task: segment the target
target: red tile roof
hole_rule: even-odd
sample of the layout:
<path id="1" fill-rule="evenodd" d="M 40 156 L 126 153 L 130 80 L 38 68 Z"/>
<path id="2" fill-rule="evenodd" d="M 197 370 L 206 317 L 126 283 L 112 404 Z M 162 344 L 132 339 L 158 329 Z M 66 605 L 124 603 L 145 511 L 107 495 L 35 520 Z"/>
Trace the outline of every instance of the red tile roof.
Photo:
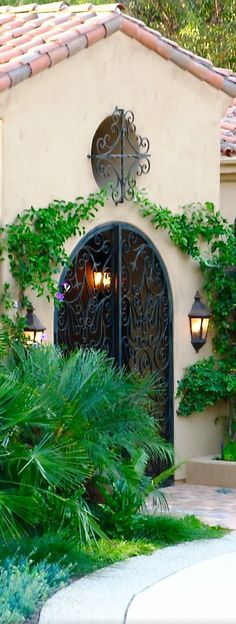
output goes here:
<path id="1" fill-rule="evenodd" d="M 221 151 L 222 155 L 227 156 L 231 156 L 236 157 L 236 99 L 235 99 L 232 106 L 230 106 L 225 116 L 221 120 Z"/>
<path id="2" fill-rule="evenodd" d="M 236 74 L 228 70 L 214 67 L 210 61 L 196 55 L 164 37 L 160 33 L 149 28 L 142 22 L 129 16 L 124 15 L 121 11 L 124 7 L 121 3 L 98 5 L 86 4 L 69 6 L 68 2 L 55 2 L 47 4 L 38 4 L 21 5 L 16 7 L 6 6 L 0 6 L 0 92 L 41 71 L 72 55 L 119 30 L 141 43 L 158 54 L 165 59 L 169 60 L 217 89 L 221 90 L 236 98 Z M 222 153 L 228 155 L 236 152 L 236 106 L 232 106 L 222 121 Z"/>

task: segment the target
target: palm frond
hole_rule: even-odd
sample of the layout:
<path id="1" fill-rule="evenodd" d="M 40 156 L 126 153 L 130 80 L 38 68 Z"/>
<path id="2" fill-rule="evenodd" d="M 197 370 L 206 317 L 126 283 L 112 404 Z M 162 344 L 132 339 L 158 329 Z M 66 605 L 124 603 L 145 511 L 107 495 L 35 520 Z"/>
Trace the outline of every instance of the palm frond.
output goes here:
<path id="1" fill-rule="evenodd" d="M 71 486 L 75 487 L 80 485 L 86 479 L 90 476 L 89 460 L 85 450 L 80 447 L 78 443 L 68 440 L 58 443 L 52 434 L 48 434 L 41 439 L 38 444 L 31 448 L 23 447 L 19 456 L 14 457 L 14 461 L 20 459 L 22 466 L 19 471 L 19 476 L 25 471 L 29 470 L 32 465 L 45 481 L 51 486 L 57 486 L 65 487 Z"/>
<path id="2" fill-rule="evenodd" d="M 18 537 L 24 533 L 29 526 L 36 526 L 40 517 L 40 509 L 38 506 L 36 498 L 31 488 L 31 493 L 28 495 L 22 494 L 19 488 L 5 488 L 5 482 L 1 483 L 4 487 L 0 489 L 0 533 L 3 539 L 5 540 Z"/>

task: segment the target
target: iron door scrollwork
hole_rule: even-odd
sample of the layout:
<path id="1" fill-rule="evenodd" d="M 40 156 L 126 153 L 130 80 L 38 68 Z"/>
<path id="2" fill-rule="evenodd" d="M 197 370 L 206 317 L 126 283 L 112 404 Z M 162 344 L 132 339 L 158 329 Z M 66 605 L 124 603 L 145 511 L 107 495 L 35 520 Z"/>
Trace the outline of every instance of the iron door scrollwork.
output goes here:
<path id="1" fill-rule="evenodd" d="M 168 392 L 170 372 L 170 328 L 171 316 L 167 284 L 162 267 L 155 251 L 141 235 L 135 231 L 123 228 L 122 233 L 122 274 L 121 297 L 122 331 L 122 362 L 129 369 L 135 368 L 142 374 L 149 372 L 155 372 L 160 382 L 161 391 L 157 403 L 157 416 L 161 424 L 162 433 L 168 440 L 170 436 L 169 421 L 166 417 L 168 410 Z"/>
<path id="2" fill-rule="evenodd" d="M 113 223 L 95 229 L 84 237 L 72 254 L 70 268 L 63 271 L 60 282 L 61 289 L 65 281 L 67 286 L 64 295 L 64 300 L 56 313 L 55 340 L 68 351 L 84 346 L 104 350 L 115 359 L 118 366 L 125 366 L 128 370 L 137 369 L 140 373 L 155 372 L 159 380 L 164 382 L 164 390 L 157 398 L 157 416 L 161 423 L 162 433 L 166 439 L 172 440 L 172 315 L 171 296 L 167 276 L 161 259 L 149 239 L 142 233 L 127 224 Z"/>
<path id="3" fill-rule="evenodd" d="M 95 284 L 95 274 L 106 271 L 109 275 L 113 270 L 113 232 L 110 228 L 97 233 L 81 247 L 79 246 L 72 258 L 72 262 L 61 283 L 65 282 L 68 286 L 64 296 L 64 300 L 58 312 L 57 327 L 57 342 L 65 347 L 67 351 L 71 351 L 82 346 L 89 346 L 93 348 L 104 350 L 113 356 L 113 335 L 114 313 L 112 290 L 110 284 Z"/>

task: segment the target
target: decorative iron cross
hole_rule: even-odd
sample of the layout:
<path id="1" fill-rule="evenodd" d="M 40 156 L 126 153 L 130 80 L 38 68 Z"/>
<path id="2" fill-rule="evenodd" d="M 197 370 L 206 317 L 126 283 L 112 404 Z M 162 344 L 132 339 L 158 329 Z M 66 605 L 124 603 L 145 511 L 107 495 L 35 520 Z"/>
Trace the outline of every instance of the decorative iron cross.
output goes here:
<path id="1" fill-rule="evenodd" d="M 133 198 L 136 181 L 136 176 L 140 176 L 149 172 L 150 166 L 149 140 L 136 134 L 136 127 L 134 124 L 134 115 L 132 112 L 116 107 L 110 119 L 110 133 L 106 132 L 96 140 L 95 148 L 89 156 L 87 157 L 91 159 L 94 172 L 100 180 L 104 180 L 104 185 L 108 185 L 113 200 L 117 204 Z"/>

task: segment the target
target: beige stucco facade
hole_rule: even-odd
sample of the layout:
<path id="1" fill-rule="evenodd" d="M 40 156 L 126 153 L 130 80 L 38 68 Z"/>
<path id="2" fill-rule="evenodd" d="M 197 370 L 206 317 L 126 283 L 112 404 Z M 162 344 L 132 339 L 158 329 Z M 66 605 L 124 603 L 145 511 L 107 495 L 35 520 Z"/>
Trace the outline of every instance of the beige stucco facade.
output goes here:
<path id="1" fill-rule="evenodd" d="M 220 174 L 220 205 L 222 212 L 227 219 L 231 222 L 236 218 L 236 158 L 230 157 L 224 157 L 221 159 Z"/>
<path id="2" fill-rule="evenodd" d="M 0 180 L 0 211 L 2 224 L 11 222 L 17 214 L 32 205 L 36 208 L 46 205 L 55 198 L 68 200 L 97 190 L 88 158 L 94 133 L 102 120 L 112 113 L 116 105 L 134 112 L 137 133 L 150 139 L 151 165 L 150 173 L 139 180 L 140 187 L 145 186 L 150 199 L 175 211 L 187 203 L 209 200 L 220 207 L 219 119 L 231 101 L 229 96 L 218 91 L 119 32 L 108 38 L 39 74 L 0 94 L 0 143 L 1 157 Z M 113 220 L 134 224 L 152 240 L 166 267 L 172 292 L 174 321 L 173 326 L 174 392 L 184 367 L 209 354 L 210 343 L 197 355 L 190 344 L 188 314 L 196 289 L 201 289 L 201 278 L 194 263 L 182 255 L 169 241 L 164 233 L 155 231 L 150 222 L 139 215 L 135 206 L 127 202 L 117 206 L 109 199 L 92 222 L 86 224 L 86 231 Z M 176 416 L 176 401 L 174 401 L 174 438 L 178 459 L 185 460 L 193 456 L 218 452 L 221 438 L 220 426 L 214 425 L 215 411 L 185 419 Z M 53 340 L 53 306 L 32 297 L 38 315 L 46 325 L 49 340 Z M 226 215 L 233 220 L 233 209 L 228 201 Z M 70 254 L 78 240 L 68 241 L 67 250 Z M 2 266 L 2 280 L 8 276 L 8 269 Z M 179 478 L 184 478 L 184 466 L 178 473 Z"/>

